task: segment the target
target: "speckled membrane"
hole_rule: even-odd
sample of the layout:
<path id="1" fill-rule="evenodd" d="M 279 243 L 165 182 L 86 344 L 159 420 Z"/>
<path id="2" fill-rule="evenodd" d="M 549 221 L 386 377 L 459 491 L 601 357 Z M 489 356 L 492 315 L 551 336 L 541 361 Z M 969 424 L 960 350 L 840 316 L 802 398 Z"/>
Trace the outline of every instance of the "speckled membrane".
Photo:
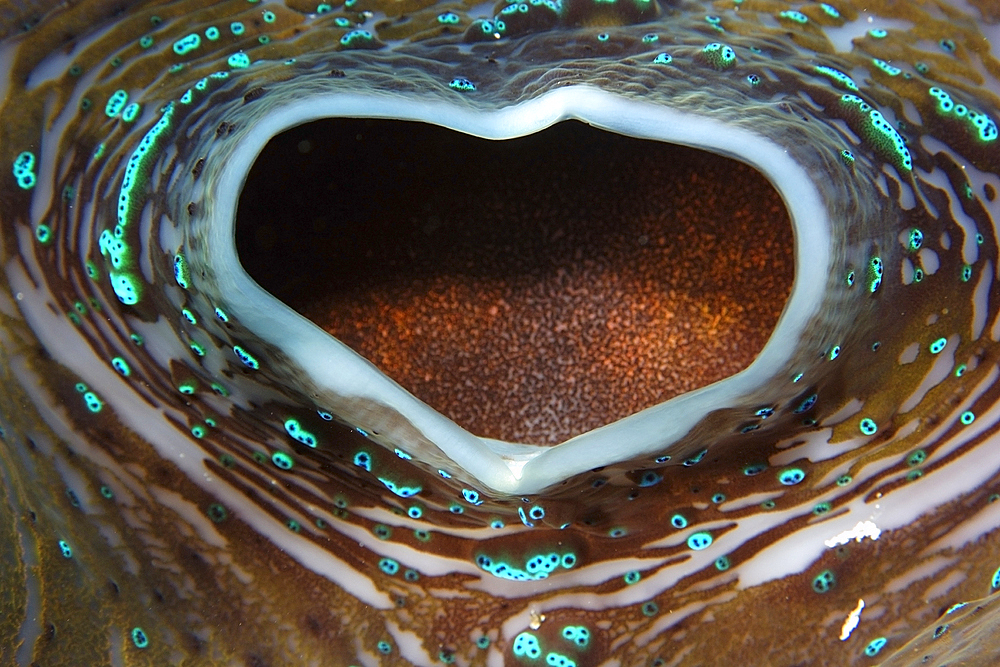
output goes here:
<path id="1" fill-rule="evenodd" d="M 242 195 L 237 232 L 244 266 L 264 287 L 375 364 L 420 399 L 477 435 L 517 442 L 553 444 L 729 376 L 748 366 L 771 334 L 790 291 L 793 277 L 792 230 L 779 195 L 760 174 L 741 163 L 692 149 L 614 135 L 571 120 L 532 136 L 500 142 L 483 140 L 433 126 L 392 121 L 338 119 L 298 127 L 273 140 L 256 163 Z"/>

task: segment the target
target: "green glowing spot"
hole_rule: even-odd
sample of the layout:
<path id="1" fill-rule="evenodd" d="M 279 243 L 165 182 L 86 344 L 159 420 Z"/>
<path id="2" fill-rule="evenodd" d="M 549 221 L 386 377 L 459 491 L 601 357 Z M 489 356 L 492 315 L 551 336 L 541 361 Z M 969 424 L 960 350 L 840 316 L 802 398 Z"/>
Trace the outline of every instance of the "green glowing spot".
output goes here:
<path id="1" fill-rule="evenodd" d="M 88 391 L 83 394 L 84 401 L 88 409 L 92 413 L 99 413 L 103 407 L 103 403 L 95 393 L 91 391 Z"/>
<path id="2" fill-rule="evenodd" d="M 201 44 L 201 37 L 196 33 L 192 33 L 176 41 L 173 45 L 173 51 L 178 55 L 183 56 L 198 48 Z"/>
<path id="3" fill-rule="evenodd" d="M 687 520 L 682 514 L 676 514 L 671 517 L 671 524 L 674 528 L 679 529 L 685 528 L 688 524 Z"/>
<path id="4" fill-rule="evenodd" d="M 414 531 L 414 537 L 418 540 L 422 542 L 429 542 L 431 538 L 431 533 L 424 529 L 418 529 Z"/>
<path id="5" fill-rule="evenodd" d="M 647 33 L 642 38 L 642 42 L 648 44 L 657 42 L 659 39 L 659 35 L 652 33 Z"/>
<path id="6" fill-rule="evenodd" d="M 125 122 L 133 122 L 138 116 L 141 110 L 141 106 L 137 103 L 133 103 L 126 106 L 122 113 L 122 120 Z"/>
<path id="7" fill-rule="evenodd" d="M 35 155 L 31 152 L 26 151 L 19 154 L 14 161 L 12 170 L 19 187 L 25 190 L 29 190 L 35 186 L 37 179 L 34 172 L 36 161 Z"/>
<path id="8" fill-rule="evenodd" d="M 372 34 L 366 30 L 356 29 L 348 32 L 341 37 L 340 42 L 341 46 L 347 49 L 369 48 L 375 45 L 375 40 Z"/>
<path id="9" fill-rule="evenodd" d="M 659 610 L 658 605 L 654 602 L 647 602 L 642 605 L 641 610 L 644 616 L 649 617 L 653 617 L 657 615 Z"/>
<path id="10" fill-rule="evenodd" d="M 59 540 L 58 544 L 63 557 L 69 559 L 73 557 L 73 552 L 71 547 L 67 542 L 63 540 Z"/>
<path id="11" fill-rule="evenodd" d="M 176 283 L 184 289 L 188 289 L 190 285 L 190 269 L 186 259 L 182 253 L 178 253 L 174 258 L 174 274 Z"/>
<path id="12" fill-rule="evenodd" d="M 874 435 L 877 431 L 877 425 L 871 418 L 865 418 L 860 421 L 859 426 L 860 431 L 865 435 L 869 436 Z"/>
<path id="13" fill-rule="evenodd" d="M 715 561 L 714 565 L 718 571 L 725 571 L 729 569 L 731 565 L 730 559 L 726 556 L 722 556 Z"/>
<path id="14" fill-rule="evenodd" d="M 390 576 L 393 576 L 398 573 L 400 567 L 398 562 L 389 558 L 382 558 L 379 562 L 378 566 L 381 571 Z"/>
<path id="15" fill-rule="evenodd" d="M 323 3 L 318 5 L 316 9 L 316 14 L 323 14 L 328 13 L 332 10 L 332 6 L 328 4 Z"/>
<path id="16" fill-rule="evenodd" d="M 942 337 L 936 340 L 930 344 L 929 349 L 932 354 L 938 354 L 944 350 L 947 344 L 947 339 Z"/>
<path id="17" fill-rule="evenodd" d="M 632 585 L 638 583 L 641 579 L 641 574 L 637 571 L 629 571 L 623 576 L 624 582 L 628 585 Z"/>
<path id="18" fill-rule="evenodd" d="M 827 3 L 822 3 L 821 7 L 825 13 L 829 16 L 833 18 L 840 18 L 840 14 L 839 10 L 835 7 Z"/>
<path id="19" fill-rule="evenodd" d="M 963 425 L 969 425 L 973 423 L 975 419 L 974 413 L 970 411 L 965 411 L 960 415 L 960 420 Z"/>
<path id="20" fill-rule="evenodd" d="M 471 92 L 476 90 L 476 87 L 474 83 L 468 79 L 464 78 L 455 78 L 450 81 L 449 86 L 452 89 L 461 92 Z"/>
<path id="21" fill-rule="evenodd" d="M 317 439 L 313 434 L 303 429 L 297 419 L 291 418 L 285 421 L 284 426 L 288 434 L 297 441 L 307 446 L 314 448 L 317 446 Z"/>
<path id="22" fill-rule="evenodd" d="M 111 95 L 106 105 L 105 110 L 106 115 L 110 118 L 114 118 L 118 116 L 127 103 L 129 95 L 128 95 L 127 91 L 119 89 Z"/>
<path id="23" fill-rule="evenodd" d="M 292 468 L 294 464 L 293 459 L 286 453 L 278 451 L 271 456 L 272 463 L 281 470 L 288 470 Z"/>
<path id="24" fill-rule="evenodd" d="M 869 657 L 875 657 L 887 643 L 887 639 L 884 637 L 880 637 L 871 641 L 864 650 L 865 655 Z"/>
<path id="25" fill-rule="evenodd" d="M 787 10 L 779 12 L 779 18 L 786 19 L 799 24 L 804 24 L 808 23 L 808 17 L 800 12 L 796 11 Z"/>
<path id="26" fill-rule="evenodd" d="M 736 55 L 734 50 L 727 45 L 719 43 L 710 43 L 703 48 L 701 53 L 712 67 L 718 70 L 723 70 L 733 66 L 736 62 Z"/>
<path id="27" fill-rule="evenodd" d="M 220 36 L 220 32 L 217 26 L 211 26 L 205 30 L 205 36 L 207 40 L 214 41 L 218 40 Z"/>
<path id="28" fill-rule="evenodd" d="M 765 500 L 760 505 L 762 509 L 769 510 L 773 509 L 777 506 L 774 500 Z"/>
<path id="29" fill-rule="evenodd" d="M 206 512 L 209 518 L 215 523 L 220 523 L 226 520 L 228 516 L 228 512 L 224 506 L 215 502 L 214 504 L 209 505 Z"/>
<path id="30" fill-rule="evenodd" d="M 196 425 L 191 428 L 191 432 L 194 437 L 199 439 L 205 436 L 206 431 L 204 426 Z"/>
<path id="31" fill-rule="evenodd" d="M 901 72 L 900 68 L 893 66 L 882 60 L 875 57 L 872 61 L 877 68 L 889 76 L 898 76 Z"/>
<path id="32" fill-rule="evenodd" d="M 561 630 L 561 635 L 565 640 L 570 642 L 581 648 L 585 648 L 589 645 L 590 637 L 590 632 L 588 628 L 584 626 L 566 626 Z"/>
<path id="33" fill-rule="evenodd" d="M 516 636 L 512 645 L 512 651 L 515 657 L 527 658 L 531 660 L 537 659 L 541 657 L 542 653 L 538 640 L 534 635 L 528 632 L 523 632 Z"/>
<path id="34" fill-rule="evenodd" d="M 837 486 L 843 487 L 849 485 L 852 481 L 852 477 L 849 475 L 841 475 L 836 481 Z"/>
<path id="35" fill-rule="evenodd" d="M 149 640 L 144 630 L 140 627 L 136 627 L 132 629 L 131 634 L 132 641 L 136 648 L 143 649 L 149 646 Z"/>
<path id="36" fill-rule="evenodd" d="M 233 351 L 244 365 L 253 370 L 258 370 L 260 366 L 259 362 L 239 345 L 233 347 Z"/>
<path id="37" fill-rule="evenodd" d="M 489 637 L 483 635 L 476 640 L 476 644 L 478 648 L 483 649 L 489 648 L 491 642 Z"/>
<path id="38" fill-rule="evenodd" d="M 178 390 L 181 394 L 188 395 L 193 395 L 196 390 L 196 385 L 191 382 L 186 382 L 178 385 Z"/>
<path id="39" fill-rule="evenodd" d="M 244 69 L 250 66 L 251 62 L 249 57 L 244 52 L 240 52 L 230 56 L 227 61 L 229 66 L 234 69 Z"/>
<path id="40" fill-rule="evenodd" d="M 687 544 L 690 549 L 698 551 L 705 549 L 713 543 L 713 539 L 710 533 L 706 532 L 698 532 L 691 535 L 687 540 Z"/>
<path id="41" fill-rule="evenodd" d="M 190 342 L 189 347 L 196 356 L 201 357 L 205 356 L 206 352 L 203 346 L 196 342 Z"/>
<path id="42" fill-rule="evenodd" d="M 245 25 L 241 22 L 231 22 L 230 27 L 231 33 L 236 36 L 242 35 L 245 31 Z"/>
<path id="43" fill-rule="evenodd" d="M 909 252 L 914 252 L 920 249 L 923 243 L 924 236 L 921 230 L 915 228 L 910 230 L 908 245 Z"/>
<path id="44" fill-rule="evenodd" d="M 836 580 L 834 573 L 829 570 L 824 570 L 815 577 L 812 582 L 812 587 L 815 592 L 822 594 L 827 592 L 835 586 Z"/>
<path id="45" fill-rule="evenodd" d="M 871 29 L 867 32 L 870 36 L 876 39 L 880 39 L 885 38 L 888 34 L 886 30 L 882 29 Z"/>
<path id="46" fill-rule="evenodd" d="M 918 469 L 917 470 L 913 470 L 909 472 L 906 476 L 906 481 L 913 481 L 921 477 L 924 471 Z"/>
<path id="47" fill-rule="evenodd" d="M 803 481 L 805 477 L 805 472 L 798 468 L 789 468 L 780 472 L 778 476 L 779 482 L 784 485 L 789 486 L 796 485 Z"/>
<path id="48" fill-rule="evenodd" d="M 46 244 L 50 241 L 52 236 L 51 231 L 48 225 L 43 224 L 39 224 L 35 231 L 35 236 L 39 243 Z"/>
<path id="49" fill-rule="evenodd" d="M 442 24 L 451 25 L 456 25 L 460 23 L 460 17 L 456 13 L 452 12 L 448 12 L 437 15 L 437 21 Z"/>
<path id="50" fill-rule="evenodd" d="M 969 264 L 964 264 L 962 269 L 961 278 L 962 282 L 968 282 L 972 277 L 972 268 Z"/>
<path id="51" fill-rule="evenodd" d="M 839 356 L 842 348 L 838 345 L 831 348 L 828 354 L 829 361 L 835 360 Z"/>
<path id="52" fill-rule="evenodd" d="M 113 491 L 110 487 L 106 485 L 102 485 L 99 490 L 100 494 L 106 499 L 113 499 L 114 495 Z"/>
<path id="53" fill-rule="evenodd" d="M 813 514 L 817 516 L 825 514 L 831 511 L 832 507 L 829 502 L 823 502 L 816 505 L 813 509 Z"/>
<path id="54" fill-rule="evenodd" d="M 392 533 L 392 529 L 389 527 L 382 524 L 376 524 L 372 529 L 373 534 L 380 540 L 387 540 L 391 537 Z"/>

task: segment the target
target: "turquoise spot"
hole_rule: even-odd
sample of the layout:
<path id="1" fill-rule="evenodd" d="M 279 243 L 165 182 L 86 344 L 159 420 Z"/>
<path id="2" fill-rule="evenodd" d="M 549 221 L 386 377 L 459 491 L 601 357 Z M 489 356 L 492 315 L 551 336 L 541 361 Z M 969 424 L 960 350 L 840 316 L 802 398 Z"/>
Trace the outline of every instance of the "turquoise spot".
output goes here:
<path id="1" fill-rule="evenodd" d="M 745 467 L 743 471 L 744 475 L 749 476 L 754 476 L 762 472 L 767 469 L 767 464 L 753 464 Z"/>
<path id="2" fill-rule="evenodd" d="M 464 78 L 454 78 L 449 82 L 449 87 L 460 92 L 471 92 L 476 90 L 475 84 L 468 79 Z"/>
<path id="3" fill-rule="evenodd" d="M 106 115 L 110 118 L 114 118 L 118 116 L 127 103 L 128 97 L 129 97 L 127 91 L 119 89 L 112 94 L 107 103 L 105 109 Z"/>
<path id="4" fill-rule="evenodd" d="M 230 27 L 231 33 L 236 36 L 242 35 L 245 31 L 245 25 L 241 22 L 231 22 Z"/>
<path id="5" fill-rule="evenodd" d="M 917 450 L 910 454 L 907 459 L 907 465 L 911 467 L 918 465 L 924 462 L 926 458 L 926 453 L 922 450 Z"/>
<path id="6" fill-rule="evenodd" d="M 795 485 L 801 482 L 805 477 L 805 473 L 801 469 L 795 468 L 789 468 L 779 473 L 778 478 L 781 484 L 788 486 Z"/>
<path id="7" fill-rule="evenodd" d="M 419 580 L 419 573 L 412 569 L 408 569 L 404 571 L 404 579 L 410 582 L 414 582 Z"/>
<path id="8" fill-rule="evenodd" d="M 380 653 L 387 655 L 391 653 L 392 649 L 391 645 L 388 641 L 382 640 L 377 643 L 377 648 Z"/>
<path id="9" fill-rule="evenodd" d="M 687 541 L 688 547 L 693 550 L 703 550 L 712 544 L 713 539 L 710 533 L 706 532 L 698 532 L 690 536 Z"/>
<path id="10" fill-rule="evenodd" d="M 265 23 L 271 23 L 275 22 L 276 18 L 275 14 L 271 11 L 267 10 L 262 13 L 262 17 Z"/>
<path id="11" fill-rule="evenodd" d="M 779 13 L 779 17 L 792 21 L 799 24 L 804 24 L 808 23 L 808 17 L 800 12 L 788 10 Z"/>
<path id="12" fill-rule="evenodd" d="M 973 423 L 975 419 L 974 413 L 970 411 L 966 411 L 960 416 L 960 420 L 963 425 L 969 425 Z"/>
<path id="13" fill-rule="evenodd" d="M 149 646 L 149 638 L 141 627 L 134 627 L 131 632 L 131 636 L 133 643 L 137 648 L 143 649 Z"/>
<path id="14" fill-rule="evenodd" d="M 641 609 L 644 616 L 648 617 L 652 617 L 656 615 L 659 611 L 658 606 L 655 602 L 647 602 L 642 605 Z"/>
<path id="15" fill-rule="evenodd" d="M 834 573 L 829 570 L 825 570 L 813 578 L 812 587 L 815 592 L 822 594 L 827 592 L 833 588 L 836 582 Z"/>
<path id="16" fill-rule="evenodd" d="M 623 578 L 625 583 L 628 585 L 632 585 L 639 582 L 641 579 L 641 574 L 637 571 L 630 571 L 625 574 Z"/>
<path id="17" fill-rule="evenodd" d="M 101 411 L 103 407 L 103 403 L 94 392 L 89 391 L 84 393 L 84 400 L 89 411 L 93 413 L 97 413 Z"/>
<path id="18" fill-rule="evenodd" d="M 23 189 L 27 190 L 33 188 L 36 182 L 36 177 L 34 171 L 36 159 L 33 153 L 27 151 L 19 154 L 15 159 L 13 163 L 13 174 L 19 186 Z"/>
<path id="19" fill-rule="evenodd" d="M 199 439 L 204 437 L 206 431 L 204 427 L 200 425 L 196 425 L 191 428 L 191 432 L 194 437 Z"/>
<path id="20" fill-rule="evenodd" d="M 355 454 L 353 461 L 355 465 L 367 471 L 371 472 L 371 456 L 367 452 L 361 451 Z"/>
<path id="21" fill-rule="evenodd" d="M 188 289 L 190 282 L 190 269 L 184 254 L 178 253 L 174 258 L 174 273 L 177 284 L 184 289 Z"/>
<path id="22" fill-rule="evenodd" d="M 246 69 L 251 63 L 250 58 L 244 53 L 240 52 L 232 55 L 228 58 L 227 63 L 232 69 Z"/>
<path id="23" fill-rule="evenodd" d="M 399 570 L 399 563 L 393 559 L 387 558 L 382 558 L 379 562 L 379 569 L 387 575 L 392 576 L 396 574 Z"/>
<path id="24" fill-rule="evenodd" d="M 882 29 L 872 29 L 867 32 L 870 36 L 876 39 L 880 39 L 885 38 L 888 34 L 886 30 Z"/>
<path id="25" fill-rule="evenodd" d="M 887 639 L 884 637 L 880 637 L 873 640 L 868 644 L 864 650 L 865 655 L 869 657 L 873 657 L 877 655 L 887 643 Z"/>
<path id="26" fill-rule="evenodd" d="M 490 526 L 493 529 L 500 529 L 505 526 L 504 522 L 499 518 L 491 519 Z"/>
<path id="27" fill-rule="evenodd" d="M 552 667 L 576 667 L 575 661 L 563 655 L 553 652 L 549 652 L 546 656 L 546 664 Z"/>
<path id="28" fill-rule="evenodd" d="M 654 58 L 653 63 L 656 64 L 668 64 L 672 63 L 672 55 L 665 53 L 660 53 Z"/>
<path id="29" fill-rule="evenodd" d="M 717 493 L 712 496 L 711 501 L 716 504 L 720 504 L 726 500 L 726 495 L 719 493 Z"/>
<path id="30" fill-rule="evenodd" d="M 565 626 L 562 630 L 561 635 L 564 639 L 582 648 L 586 647 L 589 643 L 590 639 L 590 633 L 588 628 L 584 626 Z"/>
<path id="31" fill-rule="evenodd" d="M 719 43 L 711 43 L 702 48 L 702 53 L 712 67 L 720 70 L 728 68 L 735 64 L 736 60 L 736 55 L 733 49 L 726 45 Z"/>
<path id="32" fill-rule="evenodd" d="M 376 524 L 372 530 L 373 534 L 380 540 L 386 540 L 390 538 L 392 534 L 392 529 L 387 526 L 380 524 Z"/>
<path id="33" fill-rule="evenodd" d="M 250 369 L 257 370 L 260 368 L 259 362 L 251 355 L 240 346 L 234 346 L 233 350 L 241 362 Z"/>
<path id="34" fill-rule="evenodd" d="M 477 647 L 481 649 L 485 649 L 489 647 L 491 642 L 488 636 L 483 635 L 476 640 Z"/>
<path id="35" fill-rule="evenodd" d="M 410 518 L 416 519 L 420 519 L 423 514 L 423 508 L 417 505 L 415 505 L 408 508 L 407 513 Z"/>
<path id="36" fill-rule="evenodd" d="M 829 502 L 823 502 L 816 505 L 813 509 L 813 515 L 822 515 L 828 513 L 833 508 Z"/>
<path id="37" fill-rule="evenodd" d="M 67 542 L 63 540 L 59 540 L 58 544 L 63 557 L 69 559 L 73 557 L 73 552 L 71 546 Z"/>
<path id="38" fill-rule="evenodd" d="M 841 475 L 836 481 L 837 486 L 843 487 L 846 486 L 852 482 L 852 477 L 849 475 Z"/>
<path id="39" fill-rule="evenodd" d="M 478 492 L 474 490 L 467 489 L 463 489 L 462 494 L 466 501 L 474 505 L 479 505 L 483 503 Z"/>
<path id="40" fill-rule="evenodd" d="M 991 585 L 992 589 L 1000 589 L 1000 567 L 994 573 L 991 580 Z"/>
<path id="41" fill-rule="evenodd" d="M 877 425 L 871 418 L 865 418 L 860 421 L 859 426 L 860 430 L 863 434 L 868 436 L 873 435 L 877 432 Z"/>
<path id="42" fill-rule="evenodd" d="M 729 569 L 731 565 L 729 558 L 726 556 L 722 556 L 715 561 L 714 565 L 718 571 L 725 571 Z"/>
<path id="43" fill-rule="evenodd" d="M 213 41 L 218 40 L 220 36 L 220 32 L 217 26 L 211 26 L 205 30 L 205 36 L 208 40 Z"/>
<path id="44" fill-rule="evenodd" d="M 125 108 L 122 112 L 122 120 L 129 123 L 133 122 L 138 116 L 141 111 L 141 105 L 137 103 L 131 103 L 125 107 Z"/>
<path id="45" fill-rule="evenodd" d="M 932 343 L 929 347 L 930 352 L 933 354 L 937 354 L 944 350 L 947 344 L 947 338 L 939 338 Z"/>
<path id="46" fill-rule="evenodd" d="M 294 464 L 293 458 L 281 451 L 274 453 L 271 458 L 272 461 L 275 466 L 283 470 L 288 470 L 292 468 Z"/>
<path id="47" fill-rule="evenodd" d="M 201 37 L 196 33 L 192 33 L 176 41 L 173 45 L 173 51 L 178 55 L 185 55 L 198 48 L 201 43 Z"/>
<path id="48" fill-rule="evenodd" d="M 228 515 L 226 508 L 223 505 L 216 503 L 209 505 L 206 513 L 211 520 L 216 523 L 220 523 L 226 519 Z"/>
<path id="49" fill-rule="evenodd" d="M 437 15 L 437 20 L 439 23 L 451 25 L 457 25 L 460 21 L 460 17 L 453 12 L 448 12 Z"/>
<path id="50" fill-rule="evenodd" d="M 512 647 L 512 652 L 517 657 L 524 657 L 530 659 L 536 659 L 541 657 L 541 649 L 538 640 L 533 634 L 527 632 L 523 632 L 515 638 Z"/>
<path id="51" fill-rule="evenodd" d="M 315 436 L 302 428 L 298 420 L 290 418 L 285 421 L 284 426 L 288 434 L 297 441 L 307 446 L 314 448 L 317 446 L 317 441 Z"/>
<path id="52" fill-rule="evenodd" d="M 102 485 L 99 490 L 102 496 L 107 499 L 112 499 L 114 496 L 113 490 L 109 487 L 105 485 Z"/>
<path id="53" fill-rule="evenodd" d="M 682 514 L 676 514 L 671 517 L 671 524 L 674 528 L 681 529 L 685 528 L 688 524 L 687 520 Z"/>
<path id="54" fill-rule="evenodd" d="M 341 37 L 340 44 L 346 48 L 364 48 L 374 43 L 374 37 L 368 30 L 352 30 Z"/>

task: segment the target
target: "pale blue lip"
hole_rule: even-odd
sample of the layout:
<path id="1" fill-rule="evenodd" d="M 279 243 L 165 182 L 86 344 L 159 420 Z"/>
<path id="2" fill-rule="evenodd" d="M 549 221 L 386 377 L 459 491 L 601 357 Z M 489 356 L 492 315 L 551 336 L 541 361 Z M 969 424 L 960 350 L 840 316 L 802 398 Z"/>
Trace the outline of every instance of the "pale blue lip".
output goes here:
<path id="1" fill-rule="evenodd" d="M 485 487 L 501 493 L 531 494 L 589 469 L 662 451 L 689 431 L 710 410 L 747 404 L 751 395 L 787 366 L 806 326 L 820 306 L 831 259 L 830 224 L 816 187 L 790 154 L 766 137 L 705 117 L 621 97 L 593 87 L 572 85 L 499 110 L 483 112 L 445 103 L 357 93 L 314 96 L 293 101 L 250 126 L 230 154 L 226 149 L 207 159 L 228 165 L 204 199 L 215 204 L 211 207 L 207 246 L 215 261 L 221 301 L 231 303 L 231 314 L 264 340 L 280 348 L 305 371 L 322 404 L 336 408 L 343 419 L 368 432 L 380 432 L 387 442 L 409 442 L 410 453 L 444 455 Z M 792 219 L 796 242 L 796 279 L 789 302 L 767 346 L 747 369 L 732 377 L 550 447 L 478 438 L 414 397 L 370 363 L 263 290 L 241 268 L 234 245 L 234 221 L 238 194 L 253 160 L 270 138 L 290 127 L 323 117 L 390 118 L 429 122 L 480 137 L 500 140 L 533 133 L 570 117 L 621 134 L 698 147 L 744 161 L 761 171 L 782 195 Z"/>

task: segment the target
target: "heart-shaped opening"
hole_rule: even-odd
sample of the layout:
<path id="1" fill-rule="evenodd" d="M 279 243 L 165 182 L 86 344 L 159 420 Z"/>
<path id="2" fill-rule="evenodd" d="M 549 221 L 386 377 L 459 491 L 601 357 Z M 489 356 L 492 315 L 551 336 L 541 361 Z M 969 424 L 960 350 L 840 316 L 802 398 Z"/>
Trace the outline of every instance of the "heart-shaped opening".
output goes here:
<path id="1" fill-rule="evenodd" d="M 482 139 L 429 124 L 389 120 L 332 118 L 301 125 L 272 138 L 253 165 L 240 198 L 236 226 L 237 251 L 246 270 L 261 286 L 363 356 L 422 401 L 476 435 L 510 442 L 555 444 L 746 369 L 767 342 L 790 295 L 794 274 L 793 229 L 780 195 L 762 175 L 743 163 L 699 150 L 602 131 L 577 121 L 566 121 L 529 136 L 501 141 Z"/>

